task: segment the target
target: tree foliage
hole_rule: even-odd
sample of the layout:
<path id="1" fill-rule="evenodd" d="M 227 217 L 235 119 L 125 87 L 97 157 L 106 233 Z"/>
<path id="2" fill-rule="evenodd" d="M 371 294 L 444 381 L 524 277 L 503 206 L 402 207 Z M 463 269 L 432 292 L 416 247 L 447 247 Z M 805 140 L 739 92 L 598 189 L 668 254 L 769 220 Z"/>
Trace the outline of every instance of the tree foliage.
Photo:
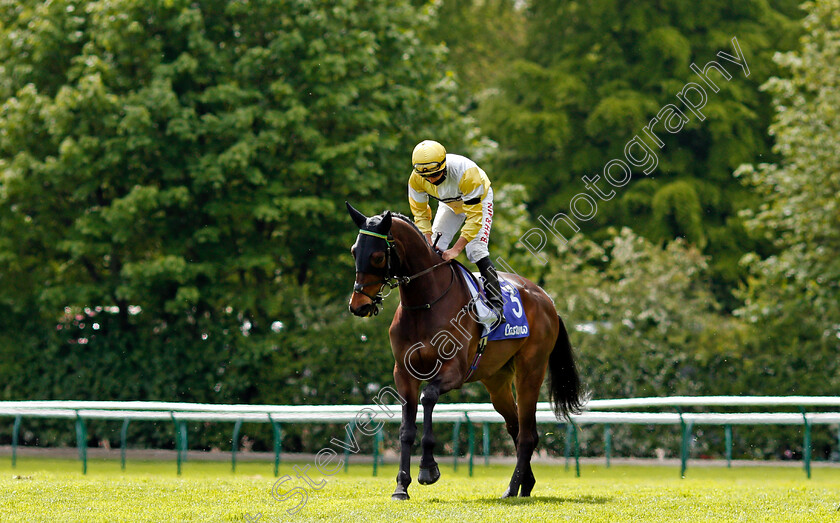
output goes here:
<path id="1" fill-rule="evenodd" d="M 491 253 L 549 290 L 569 328 L 592 393 L 598 398 L 680 394 L 823 394 L 836 383 L 840 267 L 838 131 L 838 0 L 811 2 L 801 50 L 771 61 L 772 53 L 795 47 L 799 0 L 672 2 L 606 0 L 525 2 L 504 0 L 371 2 L 364 0 L 202 0 L 55 0 L 48 2 L 0 0 L 0 355 L 0 396 L 11 399 L 132 399 L 270 403 L 362 403 L 393 378 L 386 326 L 397 302 L 393 296 L 377 319 L 356 319 L 345 310 L 354 270 L 348 248 L 356 234 L 342 203 L 348 199 L 367 214 L 407 209 L 405 194 L 410 150 L 421 139 L 434 138 L 480 162 L 492 179 L 496 196 Z M 733 78 L 709 96 L 702 123 L 693 117 L 679 133 L 663 135 L 657 170 L 617 190 L 579 236 L 552 252 L 544 266 L 517 243 L 539 216 L 568 211 L 569 198 L 584 190 L 580 176 L 598 174 L 676 93 L 720 50 L 731 52 L 731 38 L 737 36 L 752 74 L 726 63 Z M 302 428 L 290 430 L 289 448 L 315 450 L 329 430 Z M 487 400 L 479 384 L 445 396 L 448 401 Z M 737 300 L 729 292 L 748 273 L 737 261 L 749 251 L 749 278 Z M 649 437 L 628 453 L 649 456 L 656 441 Z M 745 161 L 757 164 L 740 170 L 746 186 L 732 179 L 731 170 Z M 221 436 L 209 434 L 199 440 L 206 446 L 222 444 Z M 161 428 L 154 442 L 171 444 L 168 428 Z M 726 313 L 740 303 L 746 323 Z M 272 440 L 267 431 L 258 436 L 258 447 Z M 753 452 L 773 452 L 770 443 Z"/>
<path id="2" fill-rule="evenodd" d="M 658 246 L 626 227 L 600 244 L 578 236 L 557 251 L 543 287 L 555 297 L 557 309 L 566 322 L 586 386 L 594 399 L 741 393 L 743 386 L 755 386 L 754 372 L 742 375 L 738 355 L 748 340 L 748 331 L 735 319 L 723 314 L 711 291 L 707 260 L 696 247 L 680 238 Z M 664 448 L 675 456 L 680 441 L 673 430 L 651 431 L 650 427 L 614 426 L 614 449 L 621 455 L 653 457 L 657 448 Z M 603 453 L 601 436 L 595 436 L 592 442 L 586 436 L 585 453 Z M 700 450 L 712 452 L 723 447 L 715 438 L 703 438 Z M 774 441 L 766 445 L 768 437 L 764 434 L 751 439 L 752 444 L 774 448 Z"/>
<path id="3" fill-rule="evenodd" d="M 481 99 L 489 95 L 486 91 L 493 89 L 499 78 L 507 75 L 509 65 L 524 53 L 525 35 L 525 17 L 519 1 L 511 0 L 464 0 L 436 2 L 434 7 L 428 2 L 415 0 L 417 4 L 434 9 L 433 16 L 434 29 L 426 38 L 433 43 L 444 43 L 448 49 L 447 62 L 457 76 L 459 88 L 476 99 Z"/>
<path id="4" fill-rule="evenodd" d="M 770 119 L 767 97 L 757 88 L 777 69 L 770 58 L 775 51 L 792 48 L 797 29 L 789 15 L 796 12 L 792 1 L 705 2 L 700 10 L 694 2 L 551 1 L 528 3 L 524 53 L 509 65 L 507 74 L 500 80 L 498 94 L 483 99 L 478 112 L 481 128 L 500 145 L 493 169 L 499 178 L 525 184 L 533 195 L 532 213 L 550 215 L 568 211 L 571 197 L 585 191 L 581 176 L 599 174 L 611 159 L 624 157 L 624 145 L 636 135 L 650 142 L 642 130 L 666 103 L 682 106 L 675 96 L 688 82 L 702 82 L 689 67 L 692 62 L 702 69 L 720 50 L 733 53 L 731 39 L 737 37 L 750 69 L 749 78 L 733 63 L 724 64 L 733 79 L 720 81 L 718 93 L 709 92 L 702 123 L 694 115 L 678 134 L 658 133 L 662 149 L 649 142 L 658 154 L 659 166 L 646 177 L 640 170 L 612 201 L 600 202 L 597 215 L 584 229 L 600 241 L 608 237 L 607 227 L 629 226 L 655 240 L 682 237 L 701 246 L 711 259 L 716 295 L 729 309 L 737 304 L 729 293 L 744 275 L 737 265 L 737 259 L 754 244 L 743 231 L 736 212 L 754 201 L 749 192 L 731 179 L 731 172 L 741 163 L 770 153 L 770 141 L 765 131 Z M 681 218 L 663 208 L 677 196 L 691 208 L 680 209 Z M 644 182 L 644 190 L 634 190 Z"/>
<path id="5" fill-rule="evenodd" d="M 840 3 L 835 0 L 822 0 L 806 4 L 805 35 L 798 51 L 778 55 L 776 59 L 787 71 L 785 78 L 773 78 L 763 86 L 774 96 L 775 120 L 769 131 L 775 138 L 780 162 L 743 166 L 738 174 L 762 196 L 763 204 L 745 213 L 750 231 L 773 242 L 778 251 L 772 256 L 748 255 L 744 261 L 751 267 L 753 277 L 744 292 L 745 306 L 738 312 L 757 328 L 764 351 L 783 356 L 782 365 L 795 365 L 800 369 L 806 368 L 823 377 L 820 389 L 826 386 L 824 379 L 829 379 L 834 391 L 838 385 L 837 350 L 840 338 L 840 147 L 840 123 L 837 113 L 840 102 Z M 810 383 L 789 384 L 802 389 Z M 791 369 L 783 369 L 786 377 L 790 377 Z"/>
<path id="6" fill-rule="evenodd" d="M 724 319 L 709 287 L 707 262 L 698 249 L 682 240 L 675 240 L 663 247 L 657 246 L 625 227 L 612 239 L 600 244 L 578 237 L 560 249 L 545 282 L 545 288 L 555 295 L 558 310 L 578 332 L 574 335 L 585 377 L 598 387 L 592 391 L 598 397 L 634 397 L 713 393 L 709 382 L 700 375 L 702 366 L 717 354 L 735 350 L 736 338 L 742 338 L 736 323 Z"/>
<path id="7" fill-rule="evenodd" d="M 452 82 L 438 75 L 445 49 L 423 43 L 419 37 L 430 24 L 430 14 L 419 14 L 409 3 L 273 1 L 269 2 L 209 1 L 58 1 L 3 2 L 0 35 L 0 92 L 5 100 L 0 111 L 0 305 L 19 316 L 39 315 L 42 335 L 64 324 L 66 317 L 82 319 L 61 331 L 54 354 L 80 377 L 81 388 L 53 385 L 65 396 L 123 397 L 219 399 L 245 401 L 262 396 L 254 374 L 259 363 L 274 364 L 280 328 L 306 336 L 295 311 L 307 305 L 309 294 L 343 300 L 353 276 L 347 249 L 354 237 L 342 201 L 363 201 L 365 211 L 381 211 L 403 192 L 411 147 L 434 130 L 441 139 L 464 134 Z M 114 359 L 136 373 L 137 388 L 94 380 Z M 230 388 L 215 383 L 233 371 Z M 53 388 L 45 385 L 37 394 L 50 397 Z M 54 380 L 68 380 L 66 373 L 53 372 Z M 69 350 L 80 353 L 75 359 L 62 354 Z M 340 314 L 332 307 L 318 314 Z"/>

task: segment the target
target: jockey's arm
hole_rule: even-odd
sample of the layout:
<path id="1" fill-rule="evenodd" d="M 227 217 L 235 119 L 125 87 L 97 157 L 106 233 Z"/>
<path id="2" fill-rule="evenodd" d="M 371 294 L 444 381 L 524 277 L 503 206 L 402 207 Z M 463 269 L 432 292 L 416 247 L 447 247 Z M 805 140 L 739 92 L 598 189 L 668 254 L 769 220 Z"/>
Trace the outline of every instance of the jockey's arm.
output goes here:
<path id="1" fill-rule="evenodd" d="M 457 257 L 464 249 L 469 242 L 465 237 L 461 236 L 456 242 L 454 246 L 446 251 L 442 255 L 443 260 L 449 260 Z"/>
<path id="2" fill-rule="evenodd" d="M 424 235 L 431 245 L 431 240 L 432 224 L 431 226 L 432 211 L 429 202 L 429 196 L 423 189 L 418 175 L 412 174 L 409 179 L 408 188 L 408 196 L 410 208 L 416 225 Z"/>

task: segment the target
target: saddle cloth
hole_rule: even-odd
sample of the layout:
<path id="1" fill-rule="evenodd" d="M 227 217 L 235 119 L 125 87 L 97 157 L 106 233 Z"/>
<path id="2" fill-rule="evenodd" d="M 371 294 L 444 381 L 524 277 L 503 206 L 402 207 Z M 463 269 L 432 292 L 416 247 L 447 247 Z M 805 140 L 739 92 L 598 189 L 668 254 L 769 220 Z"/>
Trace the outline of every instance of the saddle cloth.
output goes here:
<path id="1" fill-rule="evenodd" d="M 476 285 L 476 281 L 481 281 L 479 273 L 470 274 L 464 267 L 459 265 L 459 268 L 468 284 L 475 306 L 477 317 L 482 324 L 482 332 L 481 337 L 488 337 L 489 341 L 527 337 L 529 333 L 529 324 L 522 305 L 519 289 L 508 281 L 499 275 L 500 288 L 504 299 L 504 312 L 507 322 L 498 326 L 490 332 L 490 328 L 496 319 L 496 315 L 490 307 L 484 303 L 483 290 Z"/>

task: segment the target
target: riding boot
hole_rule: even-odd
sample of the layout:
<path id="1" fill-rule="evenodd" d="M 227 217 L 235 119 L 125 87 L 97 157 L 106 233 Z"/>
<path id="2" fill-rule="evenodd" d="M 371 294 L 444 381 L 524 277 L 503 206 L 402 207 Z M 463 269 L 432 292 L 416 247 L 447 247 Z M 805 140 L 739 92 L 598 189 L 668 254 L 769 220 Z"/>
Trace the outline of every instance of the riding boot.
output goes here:
<path id="1" fill-rule="evenodd" d="M 497 315 L 498 319 L 495 325 L 500 325 L 506 322 L 503 311 L 505 300 L 500 290 L 500 286 L 497 273 L 489 255 L 477 261 L 476 264 L 485 282 L 485 292 L 488 303 Z"/>

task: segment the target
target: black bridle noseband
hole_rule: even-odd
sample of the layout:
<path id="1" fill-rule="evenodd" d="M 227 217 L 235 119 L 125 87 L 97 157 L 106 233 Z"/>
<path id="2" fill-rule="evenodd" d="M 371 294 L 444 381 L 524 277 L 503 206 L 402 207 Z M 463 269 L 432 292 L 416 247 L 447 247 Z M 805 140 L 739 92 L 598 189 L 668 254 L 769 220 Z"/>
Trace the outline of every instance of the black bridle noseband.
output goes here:
<path id="1" fill-rule="evenodd" d="M 354 293 L 359 293 L 371 299 L 374 309 L 373 315 L 377 315 L 379 311 L 379 306 L 390 293 L 390 291 L 399 286 L 407 285 L 412 281 L 444 265 L 449 265 L 453 272 L 451 282 L 443 294 L 431 302 L 416 306 L 408 306 L 401 304 L 404 309 L 413 310 L 428 309 L 443 298 L 451 288 L 455 281 L 455 270 L 449 261 L 443 261 L 410 276 L 401 276 L 394 274 L 392 260 L 396 259 L 399 266 L 399 257 L 395 250 L 393 235 L 387 235 L 361 229 L 359 233 L 384 240 L 386 245 L 385 250 L 386 263 L 383 269 L 373 267 L 374 270 L 364 271 L 382 276 L 382 279 L 370 283 L 354 283 Z M 372 296 L 364 291 L 365 287 L 379 284 L 383 285 L 377 294 Z M 388 294 L 382 294 L 386 286 L 388 287 Z"/>

